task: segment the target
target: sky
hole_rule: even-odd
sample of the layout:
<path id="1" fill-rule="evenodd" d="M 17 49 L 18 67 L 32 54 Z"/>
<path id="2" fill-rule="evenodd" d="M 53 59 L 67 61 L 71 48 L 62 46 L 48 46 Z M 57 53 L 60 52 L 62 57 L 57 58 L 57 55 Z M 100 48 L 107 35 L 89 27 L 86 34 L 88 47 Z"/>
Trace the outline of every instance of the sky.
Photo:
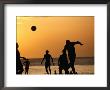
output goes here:
<path id="1" fill-rule="evenodd" d="M 20 55 L 25 57 L 28 58 L 42 58 L 44 55 L 46 50 L 49 50 L 49 52 L 52 56 L 54 58 L 59 57 L 62 53 L 62 51 L 64 47 L 66 40 L 70 40 L 72 42 L 79 41 L 85 45 L 79 46 L 81 45 L 75 45 L 76 56 L 79 57 L 94 57 L 94 17 L 92 16 L 17 16 L 16 19 L 16 30 L 17 28 L 16 35 L 16 42 L 18 42 L 19 46 Z M 36 31 L 32 31 L 31 28 L 31 26 L 35 26 L 37 27 Z"/>

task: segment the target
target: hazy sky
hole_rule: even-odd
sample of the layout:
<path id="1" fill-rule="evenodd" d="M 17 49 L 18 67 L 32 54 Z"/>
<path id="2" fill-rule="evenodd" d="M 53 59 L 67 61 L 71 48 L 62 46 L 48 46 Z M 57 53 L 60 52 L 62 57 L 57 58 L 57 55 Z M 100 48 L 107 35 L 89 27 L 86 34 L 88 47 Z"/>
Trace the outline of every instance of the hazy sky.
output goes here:
<path id="1" fill-rule="evenodd" d="M 94 55 L 94 17 L 92 16 L 81 16 L 63 16 L 65 17 L 59 16 L 51 17 L 43 16 L 35 17 L 31 16 L 33 17 L 17 17 L 17 41 L 19 45 L 19 49 L 21 56 L 23 56 L 29 58 L 40 58 L 44 56 L 45 50 L 49 50 L 51 55 L 54 57 L 59 57 L 63 48 L 64 48 L 65 42 L 67 40 L 73 41 L 77 41 L 78 40 L 84 44 L 83 46 L 77 45 L 75 46 L 76 50 L 76 56 L 79 57 L 93 57 Z M 37 29 L 36 31 L 32 31 L 31 28 L 32 25 L 34 25 L 38 28 Z"/>

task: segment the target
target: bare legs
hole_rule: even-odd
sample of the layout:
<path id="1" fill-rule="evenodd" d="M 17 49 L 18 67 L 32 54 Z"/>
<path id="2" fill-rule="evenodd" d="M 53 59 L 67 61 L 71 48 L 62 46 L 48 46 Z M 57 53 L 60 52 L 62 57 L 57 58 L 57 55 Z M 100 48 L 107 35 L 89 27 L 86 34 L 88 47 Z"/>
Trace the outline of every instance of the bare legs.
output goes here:
<path id="1" fill-rule="evenodd" d="M 49 66 L 45 65 L 45 69 L 47 73 L 47 74 L 51 74 L 50 64 Z"/>
<path id="2" fill-rule="evenodd" d="M 25 74 L 28 74 L 28 70 L 30 69 L 25 69 Z"/>

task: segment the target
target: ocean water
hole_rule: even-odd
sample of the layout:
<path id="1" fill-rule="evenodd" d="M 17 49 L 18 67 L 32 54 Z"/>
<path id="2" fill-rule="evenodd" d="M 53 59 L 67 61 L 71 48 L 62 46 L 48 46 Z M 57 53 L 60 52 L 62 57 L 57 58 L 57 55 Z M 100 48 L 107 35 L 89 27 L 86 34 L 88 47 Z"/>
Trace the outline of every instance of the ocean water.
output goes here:
<path id="1" fill-rule="evenodd" d="M 94 57 L 77 57 L 75 61 L 75 65 L 94 65 Z M 30 62 L 30 66 L 39 66 L 44 66 L 45 62 L 45 60 L 42 64 L 42 65 L 41 64 L 42 58 L 31 58 L 29 60 Z M 54 66 L 58 66 L 58 58 L 54 58 L 53 61 L 54 62 Z M 22 63 L 26 60 L 21 60 L 22 62 Z M 52 65 L 52 64 L 51 63 L 51 65 Z"/>

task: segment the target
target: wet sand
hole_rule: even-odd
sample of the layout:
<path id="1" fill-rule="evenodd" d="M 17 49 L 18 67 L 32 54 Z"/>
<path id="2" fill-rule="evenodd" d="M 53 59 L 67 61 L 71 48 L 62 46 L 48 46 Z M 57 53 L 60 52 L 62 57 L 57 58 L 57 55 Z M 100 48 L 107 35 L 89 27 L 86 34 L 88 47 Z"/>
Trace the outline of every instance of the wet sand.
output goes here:
<path id="1" fill-rule="evenodd" d="M 94 65 L 75 65 L 75 68 L 78 74 L 94 74 Z M 30 66 L 29 73 L 29 75 L 39 75 L 46 74 L 45 67 L 43 66 Z M 58 69 L 59 71 L 58 66 L 51 66 L 51 73 L 54 74 L 55 69 L 58 74 Z M 68 70 L 71 71 L 71 69 Z M 64 71 L 63 72 L 64 74 Z M 23 73 L 24 75 L 24 72 Z"/>

